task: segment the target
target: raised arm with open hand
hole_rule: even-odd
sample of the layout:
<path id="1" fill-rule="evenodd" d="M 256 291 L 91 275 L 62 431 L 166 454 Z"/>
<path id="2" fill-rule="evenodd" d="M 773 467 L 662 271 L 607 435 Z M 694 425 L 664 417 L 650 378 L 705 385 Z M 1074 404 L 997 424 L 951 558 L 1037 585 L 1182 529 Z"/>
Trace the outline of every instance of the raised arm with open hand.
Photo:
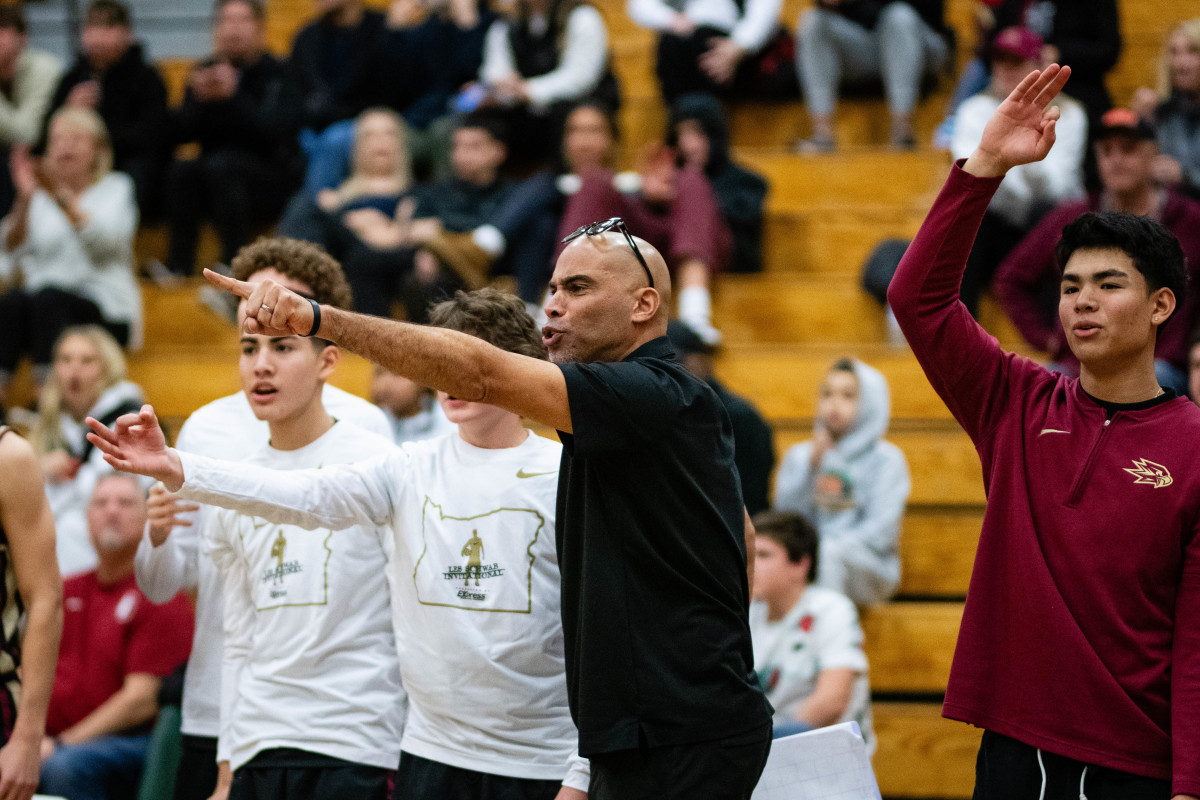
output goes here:
<path id="1" fill-rule="evenodd" d="M 1052 64 L 1042 71 L 1035 70 L 1028 74 L 995 111 L 984 129 L 980 143 L 963 166 L 964 171 L 979 177 L 1000 177 L 1013 167 L 1042 160 L 1048 154 L 1055 140 L 1055 126 L 1060 114 L 1058 107 L 1049 105 L 1062 89 L 1071 74 L 1070 68 Z"/>
<path id="2" fill-rule="evenodd" d="M 152 406 L 146 404 L 138 413 L 122 415 L 116 420 L 112 429 L 92 417 L 87 417 L 86 422 L 91 430 L 87 435 L 88 440 L 101 451 L 106 462 L 118 470 L 144 475 L 161 481 L 168 490 L 177 491 L 184 482 L 183 468 L 177 452 L 167 446 L 165 437 L 160 427 Z"/>

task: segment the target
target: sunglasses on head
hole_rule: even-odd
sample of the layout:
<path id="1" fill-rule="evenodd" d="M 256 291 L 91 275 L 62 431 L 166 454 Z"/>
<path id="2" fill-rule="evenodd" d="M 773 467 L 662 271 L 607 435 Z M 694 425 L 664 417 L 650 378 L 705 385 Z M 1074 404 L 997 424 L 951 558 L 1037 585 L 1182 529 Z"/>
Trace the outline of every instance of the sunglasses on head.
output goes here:
<path id="1" fill-rule="evenodd" d="M 654 288 L 655 283 L 651 272 L 633 237 L 628 230 L 621 217 L 613 217 L 607 220 L 584 225 L 562 239 L 562 243 L 568 243 L 582 236 L 593 236 L 602 234 L 615 229 L 622 233 L 638 261 L 646 274 L 650 288 Z"/>

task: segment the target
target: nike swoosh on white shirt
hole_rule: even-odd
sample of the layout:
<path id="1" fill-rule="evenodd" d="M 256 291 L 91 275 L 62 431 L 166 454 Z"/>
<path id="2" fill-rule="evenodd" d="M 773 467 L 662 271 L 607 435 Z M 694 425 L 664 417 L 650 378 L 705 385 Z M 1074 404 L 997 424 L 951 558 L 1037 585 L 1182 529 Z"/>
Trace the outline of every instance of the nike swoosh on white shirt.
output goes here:
<path id="1" fill-rule="evenodd" d="M 522 468 L 517 473 L 517 479 L 526 479 L 541 476 L 554 474 L 556 471 L 538 472 L 529 473 Z"/>
<path id="2" fill-rule="evenodd" d="M 1068 434 L 1071 432 L 1067 430 L 1063 430 L 1048 428 L 1044 428 L 1039 432 L 1039 437 L 1048 434 Z"/>

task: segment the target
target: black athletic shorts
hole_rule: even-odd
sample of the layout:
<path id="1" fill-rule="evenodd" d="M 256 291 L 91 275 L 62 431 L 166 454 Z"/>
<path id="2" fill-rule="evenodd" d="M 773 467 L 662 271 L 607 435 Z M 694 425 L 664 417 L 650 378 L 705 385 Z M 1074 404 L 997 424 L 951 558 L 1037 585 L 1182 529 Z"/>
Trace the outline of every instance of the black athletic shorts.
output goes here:
<path id="1" fill-rule="evenodd" d="M 262 751 L 235 771 L 229 800 L 331 800 L 343 798 L 358 800 L 389 800 L 389 787 L 392 770 L 355 763 L 298 749 L 281 748 Z"/>
<path id="2" fill-rule="evenodd" d="M 1101 767 L 1042 751 L 1040 767 L 1037 748 L 985 729 L 977 758 L 976 783 L 972 800 L 1037 800 L 1042 794 L 1043 779 L 1045 800 L 1078 800 L 1082 793 L 1090 800 L 1170 800 L 1170 781 L 1136 775 L 1116 769 Z"/>
<path id="3" fill-rule="evenodd" d="M 459 768 L 402 752 L 395 780 L 394 800 L 553 800 L 561 787 L 561 780 L 540 780 L 501 776 Z"/>

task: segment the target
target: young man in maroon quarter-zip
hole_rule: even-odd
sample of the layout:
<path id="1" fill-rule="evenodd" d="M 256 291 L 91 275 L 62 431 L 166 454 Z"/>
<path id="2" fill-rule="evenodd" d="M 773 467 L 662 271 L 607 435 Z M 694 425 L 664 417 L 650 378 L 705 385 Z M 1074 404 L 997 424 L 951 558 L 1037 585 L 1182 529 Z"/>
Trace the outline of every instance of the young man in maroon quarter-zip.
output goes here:
<path id="1" fill-rule="evenodd" d="M 1200 434 L 1200 408 L 1157 385 L 1152 355 L 1158 330 L 1182 303 L 1185 275 L 1180 246 L 1164 228 L 1147 219 L 1118 214 L 1088 214 L 1065 228 L 1058 253 L 1063 269 L 1058 313 L 1067 339 L 1082 368 L 1078 380 L 1057 375 L 1026 359 L 1005 352 L 973 320 L 958 298 L 963 267 L 989 200 L 1008 168 L 1042 159 L 1053 145 L 1057 109 L 1048 104 L 1065 84 L 1070 69 L 1054 66 L 1029 75 L 995 112 L 975 153 L 957 165 L 895 275 L 888 297 L 908 341 L 935 389 L 973 440 L 982 461 L 988 504 L 944 706 L 944 715 L 985 728 L 977 765 L 975 800 L 1192 798 L 1200 793 L 1200 471 L 1194 467 Z"/>

